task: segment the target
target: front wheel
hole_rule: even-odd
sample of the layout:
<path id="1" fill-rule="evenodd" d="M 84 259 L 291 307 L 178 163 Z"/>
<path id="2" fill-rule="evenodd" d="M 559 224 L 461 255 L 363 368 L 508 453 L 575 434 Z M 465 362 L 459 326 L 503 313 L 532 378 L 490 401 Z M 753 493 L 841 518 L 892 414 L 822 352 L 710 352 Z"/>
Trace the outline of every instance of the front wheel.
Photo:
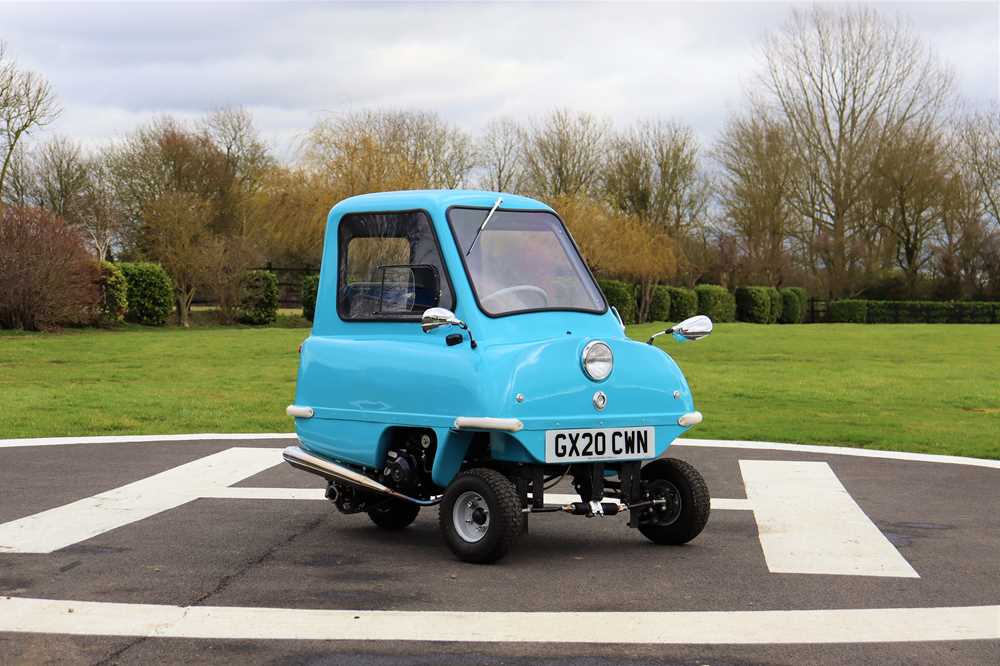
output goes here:
<path id="1" fill-rule="evenodd" d="M 374 524 L 383 529 L 390 530 L 400 530 L 410 525 L 416 518 L 420 510 L 420 506 L 406 501 L 394 498 L 389 498 L 373 506 L 367 512 L 369 517 Z"/>
<path id="2" fill-rule="evenodd" d="M 507 554 L 523 530 L 522 506 L 514 486 L 508 479 L 494 469 L 476 468 L 460 473 L 448 487 L 439 508 L 439 525 L 446 543 L 453 553 L 461 560 L 474 563 L 489 563 L 497 561 Z"/>
<path id="3" fill-rule="evenodd" d="M 643 500 L 662 500 L 643 512 L 639 520 L 638 530 L 652 542 L 663 545 L 680 545 L 693 539 L 705 528 L 710 512 L 710 497 L 706 482 L 695 468 L 682 460 L 667 458 L 654 461 L 642 468 L 641 473 Z"/>

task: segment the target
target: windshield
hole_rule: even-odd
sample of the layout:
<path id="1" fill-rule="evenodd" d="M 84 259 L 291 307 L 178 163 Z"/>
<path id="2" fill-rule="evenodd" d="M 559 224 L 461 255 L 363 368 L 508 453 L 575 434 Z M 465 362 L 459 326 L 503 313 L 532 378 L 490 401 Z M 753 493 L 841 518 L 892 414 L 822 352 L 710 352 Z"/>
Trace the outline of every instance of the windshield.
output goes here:
<path id="1" fill-rule="evenodd" d="M 487 315 L 498 316 L 539 310 L 569 310 L 602 313 L 607 309 L 604 300 L 560 220 L 553 214 L 542 211 L 521 212 L 497 210 L 473 246 L 473 241 L 488 211 L 484 209 L 450 208 L 448 218 L 474 291 L 481 308 Z"/>

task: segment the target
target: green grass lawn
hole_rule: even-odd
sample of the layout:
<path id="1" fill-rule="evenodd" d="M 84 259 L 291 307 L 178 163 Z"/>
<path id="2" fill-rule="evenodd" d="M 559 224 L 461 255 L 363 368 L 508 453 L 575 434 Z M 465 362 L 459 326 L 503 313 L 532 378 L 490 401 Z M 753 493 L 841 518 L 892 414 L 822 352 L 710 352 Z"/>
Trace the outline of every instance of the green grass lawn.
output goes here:
<path id="1" fill-rule="evenodd" d="M 690 432 L 692 437 L 816 443 L 1000 458 L 1000 326 L 954 325 L 829 325 L 765 326 L 730 324 L 717 326 L 714 335 L 697 343 L 679 344 L 661 337 L 660 344 L 675 357 L 690 381 L 705 422 Z M 0 334 L 0 438 L 73 435 L 291 431 L 292 424 L 283 411 L 293 396 L 298 345 L 309 333 L 305 328 L 227 328 L 206 326 L 189 330 L 131 327 L 117 331 L 69 331 L 58 334 Z M 630 327 L 630 335 L 644 340 L 658 325 Z"/>

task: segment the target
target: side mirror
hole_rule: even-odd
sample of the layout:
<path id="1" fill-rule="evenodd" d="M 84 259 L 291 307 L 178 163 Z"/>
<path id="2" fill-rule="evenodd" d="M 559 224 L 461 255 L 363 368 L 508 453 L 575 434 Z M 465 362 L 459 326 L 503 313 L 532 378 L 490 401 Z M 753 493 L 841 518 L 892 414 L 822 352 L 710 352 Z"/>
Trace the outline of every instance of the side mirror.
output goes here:
<path id="1" fill-rule="evenodd" d="M 682 342 L 698 340 L 710 334 L 713 329 L 713 324 L 710 318 L 704 315 L 698 315 L 687 319 L 666 330 L 656 333 L 649 338 L 647 343 L 652 345 L 655 338 L 668 333 L 672 335 L 677 341 Z"/>
<path id="2" fill-rule="evenodd" d="M 476 349 L 478 345 L 466 323 L 456 317 L 454 313 L 445 308 L 437 307 L 433 307 L 424 311 L 421 324 L 422 330 L 426 333 L 444 326 L 455 326 L 467 331 L 469 336 L 470 346 L 472 349 Z"/>
<path id="3" fill-rule="evenodd" d="M 422 330 L 426 333 L 444 326 L 456 326 L 463 329 L 467 328 L 466 324 L 457 318 L 454 313 L 445 308 L 437 307 L 426 309 L 422 316 Z"/>

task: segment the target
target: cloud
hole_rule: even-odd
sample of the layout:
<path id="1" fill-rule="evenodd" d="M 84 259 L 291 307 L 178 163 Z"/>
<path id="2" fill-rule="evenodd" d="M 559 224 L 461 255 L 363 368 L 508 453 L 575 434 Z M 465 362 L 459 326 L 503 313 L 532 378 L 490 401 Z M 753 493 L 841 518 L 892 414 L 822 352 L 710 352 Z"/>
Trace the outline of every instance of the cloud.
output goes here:
<path id="1" fill-rule="evenodd" d="M 618 125 L 654 115 L 690 123 L 705 141 L 712 139 L 727 115 L 742 105 L 746 87 L 752 84 L 762 35 L 781 24 L 792 5 L 785 3 L 527 4 L 227 4 L 5 5 L 1 37 L 22 64 L 47 75 L 67 110 L 52 129 L 96 143 L 114 137 L 161 113 L 192 119 L 220 106 L 241 105 L 251 110 L 264 133 L 286 157 L 297 139 L 323 113 L 370 107 L 427 108 L 472 131 L 499 114 L 530 119 L 560 106 L 609 115 Z M 886 4 L 885 11 L 901 13 L 954 69 L 961 94 L 977 105 L 998 98 L 998 8 L 994 3 Z"/>

